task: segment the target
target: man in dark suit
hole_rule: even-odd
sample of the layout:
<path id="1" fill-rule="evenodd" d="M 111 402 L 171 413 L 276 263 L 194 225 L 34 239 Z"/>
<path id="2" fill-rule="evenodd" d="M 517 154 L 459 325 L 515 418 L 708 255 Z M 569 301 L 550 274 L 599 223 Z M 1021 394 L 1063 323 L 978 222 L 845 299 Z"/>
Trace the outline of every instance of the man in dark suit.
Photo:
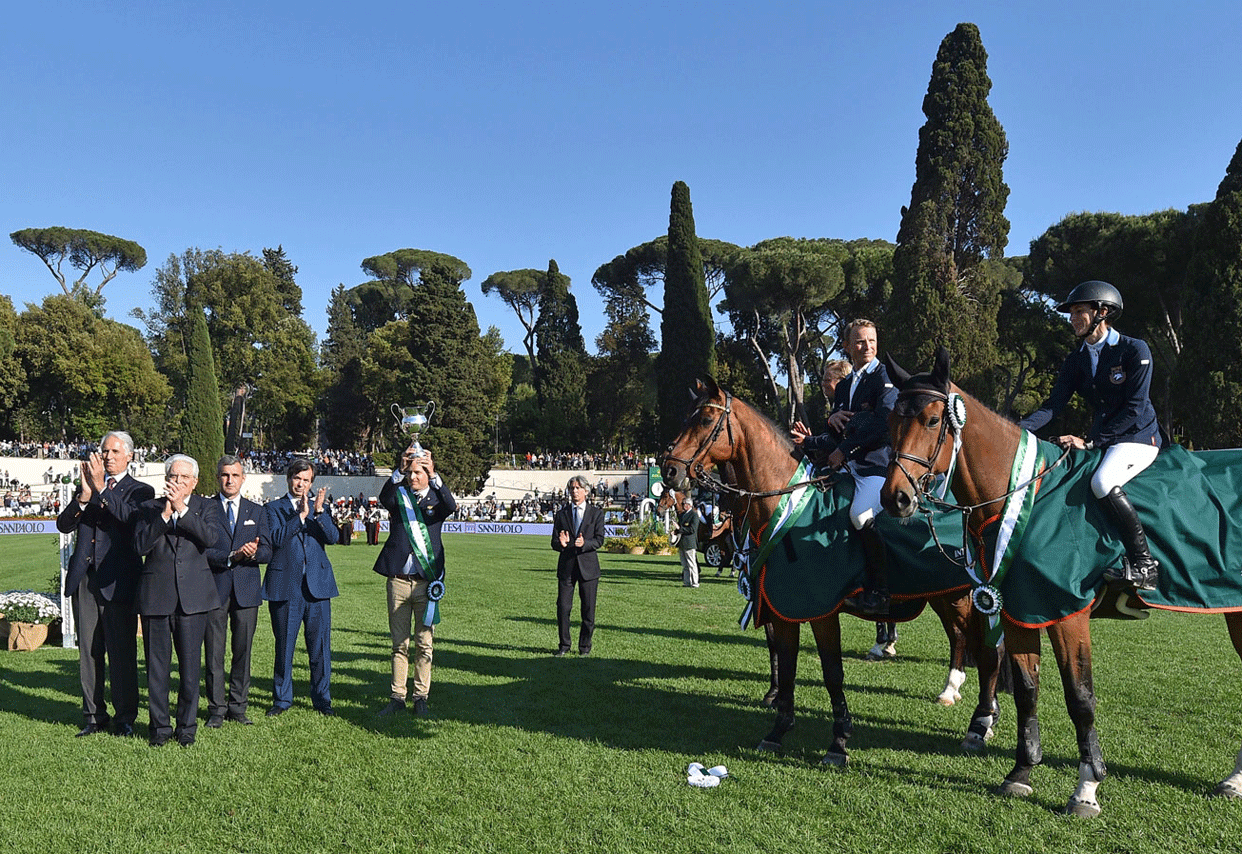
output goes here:
<path id="1" fill-rule="evenodd" d="M 264 577 L 263 597 L 268 600 L 276 646 L 274 670 L 273 705 L 266 714 L 270 717 L 280 715 L 293 704 L 291 670 L 299 629 L 304 623 L 311 676 L 311 697 L 315 710 L 327 716 L 333 715 L 330 690 L 331 654 L 331 599 L 340 594 L 324 546 L 338 542 L 338 532 L 325 505 L 326 489 L 321 488 L 311 496 L 315 474 L 314 466 L 306 459 L 295 459 L 287 468 L 288 495 L 265 504 L 271 560 Z"/>
<path id="2" fill-rule="evenodd" d="M 81 485 L 57 517 L 57 529 L 63 533 L 78 532 L 64 587 L 71 597 L 79 650 L 79 666 L 85 724 L 77 736 L 84 736 L 107 730 L 110 720 L 104 694 L 105 672 L 110 669 L 113 732 L 118 735 L 131 736 L 138 706 L 137 658 L 137 626 L 133 598 L 141 560 L 133 548 L 132 533 L 139 504 L 154 497 L 154 490 L 126 474 L 133 455 L 133 442 L 128 433 L 114 430 L 103 437 L 98 454 L 93 451 L 81 465 Z"/>
<path id="3" fill-rule="evenodd" d="M 199 464 L 190 456 L 175 454 L 166 461 L 164 495 L 142 504 L 134 530 L 134 547 L 145 559 L 138 580 L 136 606 L 141 616 L 148 677 L 149 737 L 152 746 L 162 746 L 173 736 L 183 748 L 195 742 L 203 644 L 208 612 L 218 607 L 219 597 L 210 565 L 223 559 L 226 547 L 219 503 L 192 493 L 198 481 Z M 169 720 L 169 686 L 173 648 L 177 656 L 179 680 L 175 731 Z"/>
<path id="4" fill-rule="evenodd" d="M 826 464 L 830 469 L 846 468 L 854 481 L 855 493 L 848 512 L 851 525 L 860 540 L 866 559 L 867 578 L 862 596 L 849 603 L 866 614 L 880 616 L 889 612 L 889 593 L 887 587 L 887 552 L 879 533 L 874 526 L 875 516 L 881 511 L 880 492 L 885 480 L 891 453 L 887 423 L 897 399 L 897 391 L 877 357 L 878 341 L 875 323 L 857 318 L 846 327 L 845 346 L 853 371 L 835 385 L 832 411 L 828 421 L 829 433 L 812 437 L 804 428 L 794 430 L 794 440 L 808 453 L 830 449 Z"/>
<path id="5" fill-rule="evenodd" d="M 226 719 L 249 725 L 253 722 L 247 717 L 253 637 L 256 629 L 262 582 L 260 565 L 271 560 L 270 544 L 265 545 L 266 515 L 262 506 L 240 495 L 246 477 L 241 462 L 236 456 L 225 455 L 218 462 L 216 470 L 221 492 L 213 499 L 221 506 L 222 533 L 227 544 L 225 558 L 211 565 L 221 604 L 208 615 L 206 634 L 206 688 L 208 699 L 208 727 L 219 728 Z M 226 637 L 231 629 L 231 666 L 226 690 L 224 671 Z"/>
<path id="6" fill-rule="evenodd" d="M 570 649 L 570 616 L 575 585 L 578 586 L 581 609 L 581 621 L 578 646 L 579 655 L 585 656 L 591 653 L 595 616 L 596 598 L 600 569 L 597 553 L 605 538 L 603 510 L 586 502 L 589 485 L 581 475 L 569 479 L 567 486 L 570 502 L 555 514 L 551 545 L 558 553 L 557 573 L 558 579 L 557 613 L 559 642 L 555 656 L 564 656 Z"/>
<path id="7" fill-rule="evenodd" d="M 444 589 L 445 558 L 441 537 L 442 523 L 457 509 L 455 499 L 436 471 L 430 452 L 413 444 L 403 453 L 399 467 L 382 487 L 378 500 L 390 515 L 390 533 L 374 566 L 376 572 L 387 577 L 387 596 L 392 652 L 392 676 L 390 701 L 379 714 L 386 715 L 403 710 L 406 704 L 411 626 L 413 622 L 415 651 L 412 701 L 414 713 L 421 716 L 428 714 L 427 703 L 431 679 L 433 648 L 433 626 L 439 615 L 433 610 L 428 621 L 429 604 L 438 600 Z"/>

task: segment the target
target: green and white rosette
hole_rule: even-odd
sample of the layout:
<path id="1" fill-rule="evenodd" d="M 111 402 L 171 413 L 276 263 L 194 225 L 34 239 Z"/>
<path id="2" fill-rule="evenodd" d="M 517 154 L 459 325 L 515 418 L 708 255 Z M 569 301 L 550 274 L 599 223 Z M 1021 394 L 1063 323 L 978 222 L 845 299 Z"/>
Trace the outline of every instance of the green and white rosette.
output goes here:
<path id="1" fill-rule="evenodd" d="M 422 623 L 427 626 L 432 626 L 440 622 L 440 611 L 438 603 L 445 593 L 445 585 L 441 576 L 436 570 L 431 549 L 430 534 L 414 494 L 408 487 L 402 486 L 397 490 L 401 506 L 401 521 L 412 547 L 412 553 L 417 561 L 424 577 L 428 579 L 427 595 L 429 600 Z"/>
<path id="2" fill-rule="evenodd" d="M 992 563 L 993 570 L 989 579 L 980 578 L 978 562 L 968 558 L 967 570 L 976 585 L 971 594 L 973 606 L 988 619 L 987 641 L 998 646 L 1003 636 L 1001 617 L 1003 602 L 1000 589 L 1012 564 L 1030 516 L 1035 497 L 1035 473 L 1045 464 L 1040 444 L 1031 432 L 1023 430 L 1011 470 L 1008 495 L 998 528 Z"/>
<path id="3" fill-rule="evenodd" d="M 799 519 L 811 500 L 815 489 L 807 482 L 811 479 L 811 469 L 807 460 L 803 458 L 787 485 L 802 484 L 782 496 L 775 513 L 764 531 L 757 549 L 752 553 L 748 546 L 746 550 L 747 562 L 739 576 L 738 591 L 746 600 L 746 605 L 739 621 L 740 627 L 745 629 L 753 617 L 758 596 L 759 576 L 763 566 L 774 547 Z M 749 543 L 747 525 L 743 525 L 743 542 Z"/>

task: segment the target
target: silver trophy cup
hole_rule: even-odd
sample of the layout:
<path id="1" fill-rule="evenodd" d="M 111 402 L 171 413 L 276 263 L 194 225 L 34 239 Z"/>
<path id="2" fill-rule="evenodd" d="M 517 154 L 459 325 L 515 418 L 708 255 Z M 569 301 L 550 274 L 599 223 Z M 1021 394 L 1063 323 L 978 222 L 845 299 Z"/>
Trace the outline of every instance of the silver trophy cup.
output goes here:
<path id="1" fill-rule="evenodd" d="M 391 411 L 402 433 L 411 437 L 411 445 L 416 456 L 422 456 L 425 452 L 419 441 L 419 435 L 427 429 L 436 407 L 434 401 L 428 400 L 424 405 L 410 405 L 403 407 L 398 404 L 392 404 Z"/>

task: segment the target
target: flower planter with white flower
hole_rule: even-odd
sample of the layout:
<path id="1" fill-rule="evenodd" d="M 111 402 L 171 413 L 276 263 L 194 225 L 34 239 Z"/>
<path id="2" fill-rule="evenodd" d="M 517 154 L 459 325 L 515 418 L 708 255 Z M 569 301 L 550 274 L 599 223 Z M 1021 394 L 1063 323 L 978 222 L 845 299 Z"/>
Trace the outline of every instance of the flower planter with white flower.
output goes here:
<path id="1" fill-rule="evenodd" d="M 60 618 L 60 610 L 57 598 L 51 594 L 28 591 L 10 591 L 0 594 L 0 630 L 7 638 L 7 649 L 15 651 L 30 651 L 38 648 L 46 641 L 50 623 Z"/>

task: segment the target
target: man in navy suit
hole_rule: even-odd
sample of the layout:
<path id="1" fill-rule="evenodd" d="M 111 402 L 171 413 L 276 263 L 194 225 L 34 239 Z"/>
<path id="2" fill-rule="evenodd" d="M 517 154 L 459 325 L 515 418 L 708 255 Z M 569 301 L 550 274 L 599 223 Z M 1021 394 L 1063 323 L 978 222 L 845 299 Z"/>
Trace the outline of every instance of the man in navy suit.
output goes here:
<path id="1" fill-rule="evenodd" d="M 219 728 L 226 719 L 249 725 L 253 722 L 247 717 L 253 637 L 256 629 L 262 582 L 260 565 L 271 560 L 270 543 L 265 545 L 266 515 L 262 506 L 240 495 L 246 477 L 241 462 L 236 456 L 226 455 L 217 462 L 217 477 L 221 491 L 214 499 L 221 507 L 222 534 L 227 544 L 226 555 L 212 565 L 221 605 L 209 613 L 206 634 L 206 688 L 208 700 L 208 727 Z M 224 671 L 226 637 L 231 629 L 231 666 L 226 690 Z"/>
<path id="2" fill-rule="evenodd" d="M 442 523 L 456 510 L 456 500 L 435 470 L 430 451 L 412 445 L 403 452 L 399 467 L 382 487 L 378 500 L 390 515 L 390 533 L 373 568 L 376 572 L 387 577 L 387 596 L 392 652 L 392 677 L 390 701 L 379 714 L 386 715 L 403 710 L 406 704 L 411 626 L 413 621 L 415 651 L 412 701 L 414 714 L 426 716 L 432 669 L 434 612 L 431 622 L 427 618 L 432 595 L 443 592 L 445 562 L 441 534 Z"/>
<path id="3" fill-rule="evenodd" d="M 57 529 L 63 533 L 78 532 L 64 587 L 71 597 L 79 650 L 79 666 L 85 724 L 78 737 L 106 731 L 110 722 L 104 691 L 105 671 L 109 670 L 114 716 L 111 721 L 115 735 L 132 736 L 138 705 L 136 618 L 133 598 L 141 559 L 133 549 L 132 536 L 138 505 L 154 496 L 153 488 L 127 475 L 133 455 L 133 441 L 127 432 L 113 431 L 104 436 L 98 453 L 92 452 L 81 465 L 81 483 L 74 498 L 67 503 L 57 518 Z"/>
<path id="4" fill-rule="evenodd" d="M 873 521 L 881 509 L 880 492 L 885 480 L 891 453 L 887 419 L 896 404 L 897 391 L 877 357 L 878 341 L 875 324 L 870 320 L 856 319 L 846 327 L 845 347 L 853 372 L 836 384 L 827 433 L 816 437 L 796 424 L 793 439 L 808 453 L 831 449 L 825 464 L 832 469 L 845 468 L 853 479 L 855 491 L 848 513 L 852 528 L 860 540 L 866 559 L 867 578 L 863 595 L 849 604 L 870 615 L 886 615 L 889 610 L 889 593 L 887 587 L 887 552 Z"/>
<path id="5" fill-rule="evenodd" d="M 177 453 L 166 460 L 164 496 L 142 503 L 134 529 L 134 549 L 145 558 L 138 580 L 136 606 L 141 617 L 147 669 L 151 746 L 162 746 L 173 736 L 184 748 L 195 742 L 203 644 L 209 612 L 219 606 L 219 597 L 210 566 L 222 558 L 226 548 L 218 502 L 191 493 L 198 483 L 199 464 L 191 457 Z M 168 720 L 171 660 L 174 647 L 177 655 L 179 681 L 175 731 Z"/>
<path id="6" fill-rule="evenodd" d="M 591 653 L 595 614 L 596 597 L 600 572 L 597 550 L 603 545 L 605 534 L 603 511 L 585 500 L 590 487 L 584 477 L 578 475 L 568 480 L 567 487 L 570 501 L 555 514 L 551 545 L 558 553 L 557 573 L 558 579 L 557 613 L 559 641 L 555 656 L 564 656 L 570 649 L 570 616 L 575 585 L 578 586 L 581 608 L 581 619 L 578 647 L 579 655 L 585 656 Z"/>
<path id="7" fill-rule="evenodd" d="M 276 644 L 274 671 L 273 706 L 267 713 L 269 717 L 280 715 L 291 706 L 293 697 L 291 671 L 299 629 L 304 623 L 311 676 L 311 695 L 314 709 L 324 715 L 333 715 L 330 690 L 331 652 L 331 599 L 340 594 L 324 546 L 338 542 L 338 533 L 330 514 L 325 508 L 326 488 L 321 488 L 311 496 L 315 474 L 313 465 L 306 459 L 294 459 L 287 469 L 288 494 L 265 505 L 271 560 L 264 578 L 263 595 L 268 601 Z"/>

